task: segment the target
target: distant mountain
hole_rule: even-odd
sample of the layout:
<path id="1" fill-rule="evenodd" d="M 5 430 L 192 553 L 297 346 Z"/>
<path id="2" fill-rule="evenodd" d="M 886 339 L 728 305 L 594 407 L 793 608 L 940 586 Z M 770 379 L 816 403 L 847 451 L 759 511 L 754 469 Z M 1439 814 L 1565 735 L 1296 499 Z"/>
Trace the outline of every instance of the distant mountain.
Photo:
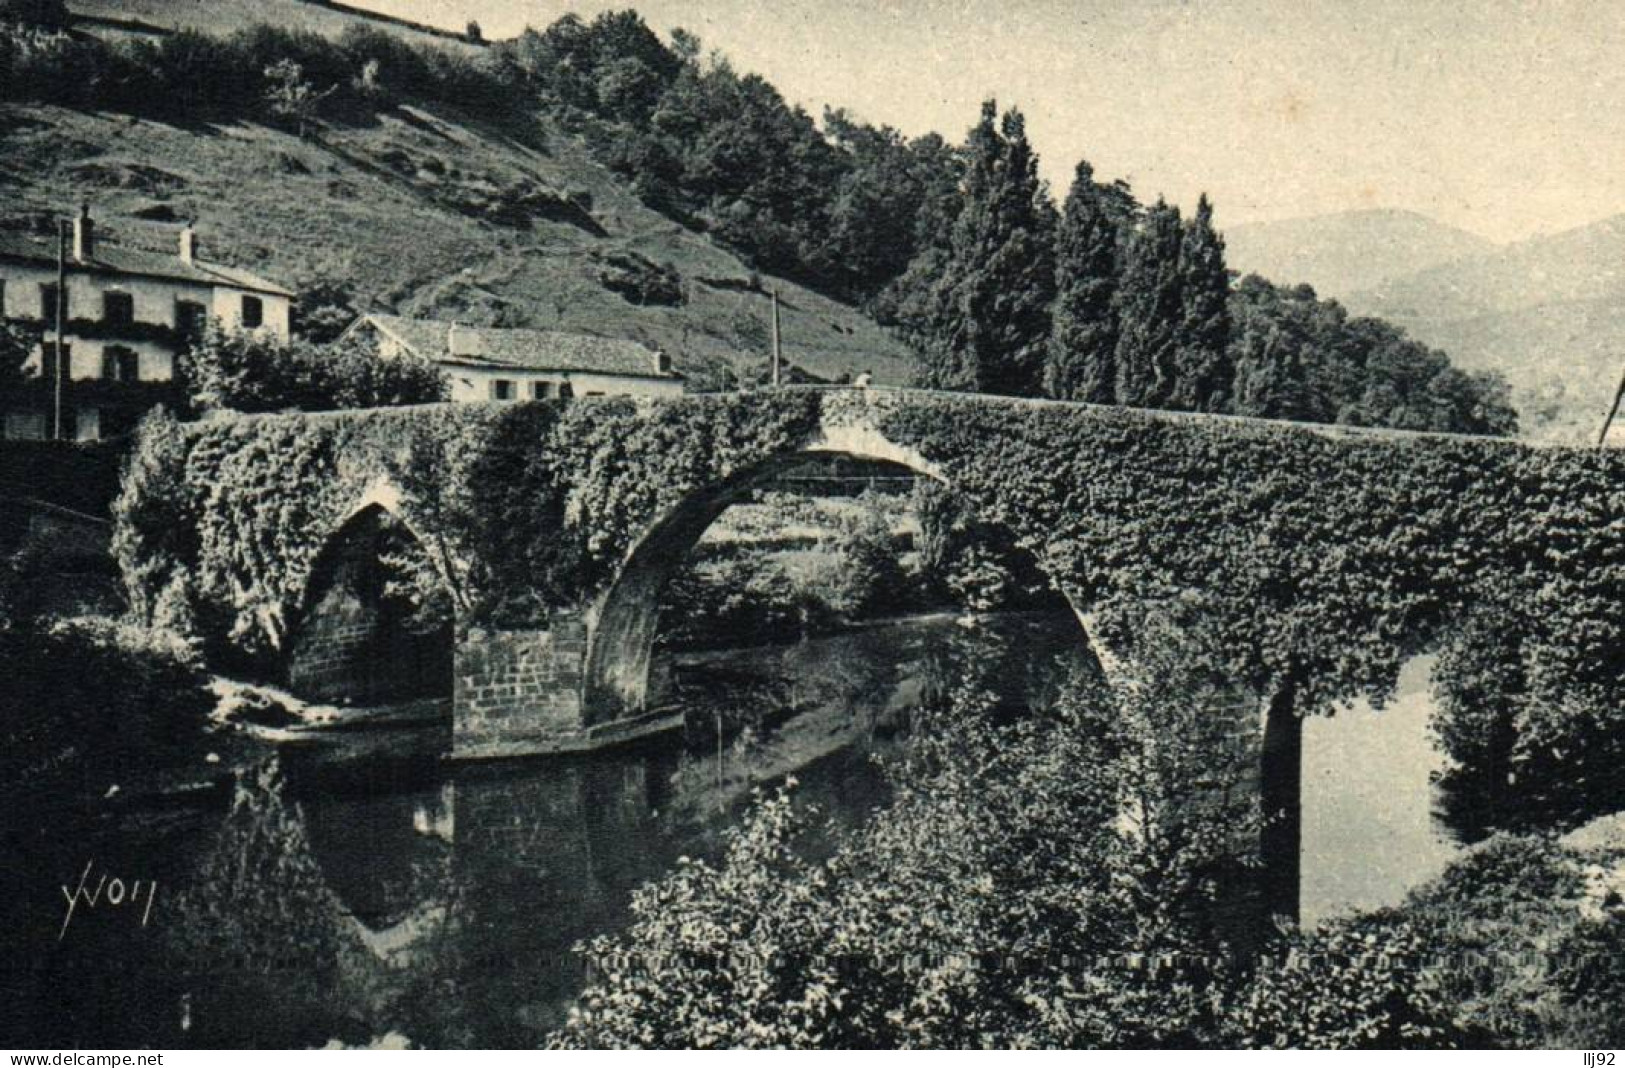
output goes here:
<path id="1" fill-rule="evenodd" d="M 1242 273 L 1256 273 L 1280 284 L 1309 283 L 1321 295 L 1338 299 L 1377 286 L 1383 282 L 1452 261 L 1491 253 L 1495 246 L 1486 239 L 1409 211 L 1373 209 L 1238 226 L 1225 230 L 1228 263 Z"/>
<path id="2" fill-rule="evenodd" d="M 1551 440 L 1586 441 L 1596 434 L 1625 364 L 1625 214 L 1572 230 L 1501 246 L 1411 212 L 1382 210 L 1355 212 L 1236 227 L 1226 232 L 1227 258 L 1234 269 L 1262 274 L 1278 283 L 1309 282 L 1320 295 L 1340 300 L 1354 313 L 1379 317 L 1395 323 L 1422 342 L 1445 351 L 1463 369 L 1501 372 L 1511 384 L 1526 436 Z"/>
<path id="3" fill-rule="evenodd" d="M 1625 214 L 1556 234 L 1542 236 L 1498 248 L 1489 254 L 1406 273 L 1393 273 L 1357 295 L 1363 309 L 1401 319 L 1438 320 L 1504 313 L 1518 309 L 1579 302 L 1614 301 L 1625 295 Z"/>
<path id="4" fill-rule="evenodd" d="M 1485 255 L 1459 260 L 1383 281 L 1346 299 L 1351 310 L 1391 320 L 1425 342 L 1447 351 L 1463 368 L 1500 370 L 1508 378 L 1525 418 L 1526 431 L 1540 437 L 1582 440 L 1596 433 L 1625 363 L 1625 214 L 1574 229 L 1505 246 Z"/>

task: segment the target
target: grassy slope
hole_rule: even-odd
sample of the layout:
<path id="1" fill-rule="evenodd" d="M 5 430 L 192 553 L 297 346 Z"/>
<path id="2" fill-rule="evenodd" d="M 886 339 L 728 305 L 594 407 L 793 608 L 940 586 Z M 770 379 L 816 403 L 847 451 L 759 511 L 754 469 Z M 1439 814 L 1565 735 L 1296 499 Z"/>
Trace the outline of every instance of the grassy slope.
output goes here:
<path id="1" fill-rule="evenodd" d="M 438 106 L 398 108 L 367 126 L 326 125 L 308 140 L 254 124 L 178 126 L 121 116 L 0 105 L 0 221 L 16 226 L 27 215 L 62 213 L 88 198 L 111 241 L 169 250 L 178 224 L 152 218 L 197 219 L 205 256 L 252 269 L 290 285 L 322 266 L 353 280 L 366 308 L 629 337 L 667 349 L 681 370 L 718 357 L 740 366 L 765 362 L 770 306 L 764 293 L 749 289 L 750 270 L 729 252 L 641 204 L 569 134 L 540 123 L 521 125 Z M 861 311 L 764 275 L 762 285 L 780 289 L 785 356 L 823 378 L 870 368 L 880 383 L 899 383 L 908 377 L 908 352 Z M 226 31 L 274 9 L 278 21 L 305 14 L 311 26 L 337 31 L 348 15 L 294 0 L 194 4 L 188 0 L 92 0 L 75 6 L 165 25 L 185 24 L 187 12 L 213 11 L 206 28 Z M 689 299 L 681 307 L 635 306 L 599 283 L 603 255 L 626 250 L 676 267 Z M 520 225 L 504 225 L 481 214 L 478 202 L 495 190 L 512 186 L 591 198 L 591 219 L 547 218 L 542 210 Z"/>
<path id="2" fill-rule="evenodd" d="M 412 29 L 411 24 L 362 11 L 308 0 L 69 0 L 69 10 L 80 17 L 173 30 L 185 28 L 221 35 L 261 22 L 336 37 L 356 20 L 397 33 L 416 42 L 435 41 L 455 48 L 472 48 L 440 34 Z"/>

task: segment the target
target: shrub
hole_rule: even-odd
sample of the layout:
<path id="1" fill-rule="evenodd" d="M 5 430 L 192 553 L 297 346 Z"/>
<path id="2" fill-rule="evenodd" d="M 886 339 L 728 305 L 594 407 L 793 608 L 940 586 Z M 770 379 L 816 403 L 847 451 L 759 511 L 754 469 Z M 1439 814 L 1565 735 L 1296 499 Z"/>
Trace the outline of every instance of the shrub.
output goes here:
<path id="1" fill-rule="evenodd" d="M 795 584 L 771 556 L 759 550 L 749 550 L 699 562 L 676 575 L 662 597 L 661 618 L 669 624 L 662 632 L 662 641 L 677 648 L 743 646 L 788 641 L 804 636 Z"/>
<path id="2" fill-rule="evenodd" d="M 300 338 L 286 343 L 267 333 L 226 330 L 214 322 L 184 356 L 182 367 L 192 406 L 202 411 L 225 410 L 249 413 L 292 410 L 315 411 L 428 403 L 446 399 L 445 377 L 431 362 L 411 357 L 380 358 L 372 346 L 347 340 L 320 347 Z"/>
<path id="3" fill-rule="evenodd" d="M 839 563 L 839 578 L 830 607 L 852 620 L 905 610 L 909 601 L 908 577 L 899 561 L 899 550 L 886 517 L 878 508 L 871 506 L 844 522 L 834 544 Z"/>
<path id="4" fill-rule="evenodd" d="M 80 795 L 100 796 L 110 783 L 130 783 L 130 776 L 184 765 L 199 755 L 205 716 L 212 705 L 197 658 L 191 647 L 168 635 L 105 620 L 74 620 L 35 627 L 17 626 L 0 629 L 0 706 L 6 709 L 0 758 L 9 803 L 41 804 L 52 797 L 62 802 Z"/>
<path id="5" fill-rule="evenodd" d="M 1478 1044 L 1452 1021 L 1451 1004 L 1429 980 L 1425 962 L 1436 947 L 1398 915 L 1381 912 L 1324 925 L 1309 934 L 1293 937 L 1282 952 L 1262 965 L 1226 1017 L 1227 1039 L 1235 1045 L 1250 1048 L 1341 1049 L 1436 1049 Z"/>
<path id="6" fill-rule="evenodd" d="M 913 735 L 911 758 L 889 765 L 897 799 L 864 827 L 841 836 L 827 861 L 809 859 L 803 835 L 818 823 L 816 813 L 796 809 L 786 792 L 762 799 L 730 838 L 721 864 L 686 861 L 633 896 L 634 925 L 622 936 L 595 939 L 584 947 L 595 979 L 552 1043 L 562 1046 L 764 1047 L 1180 1046 L 1213 1042 L 1227 981 L 1222 958 L 1202 951 L 1196 907 L 1213 891 L 1212 849 L 1236 827 L 1234 812 L 1184 814 L 1176 803 L 1198 771 L 1187 750 L 1165 742 L 1204 710 L 1167 704 L 1171 673 L 1110 695 L 1081 678 L 1048 716 L 1008 723 L 974 674 Z M 1133 794 L 1156 799 L 1131 811 L 1122 802 Z"/>
<path id="7" fill-rule="evenodd" d="M 629 302 L 638 305 L 680 305 L 686 303 L 682 277 L 670 263 L 657 263 L 637 253 L 628 251 L 616 251 L 601 255 L 598 277 L 600 283 L 606 288 L 620 295 Z"/>

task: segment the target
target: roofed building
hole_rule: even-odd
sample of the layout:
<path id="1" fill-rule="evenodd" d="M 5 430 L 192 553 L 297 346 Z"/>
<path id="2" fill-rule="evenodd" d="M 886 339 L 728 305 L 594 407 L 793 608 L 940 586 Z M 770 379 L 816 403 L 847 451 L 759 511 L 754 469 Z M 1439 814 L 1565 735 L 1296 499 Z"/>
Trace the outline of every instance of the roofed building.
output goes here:
<path id="1" fill-rule="evenodd" d="M 39 387 L 5 399 L 4 436 L 11 439 L 59 436 L 88 441 L 126 431 L 154 399 L 154 391 L 138 386 L 173 382 L 177 357 L 211 317 L 232 328 L 263 330 L 288 340 L 293 292 L 251 273 L 199 258 L 197 234 L 190 226 L 180 231 L 175 255 L 99 243 L 88 208 L 83 208 L 73 225 L 73 237 L 64 260 L 63 337 L 57 339 L 57 243 L 0 230 L 0 317 L 38 330 L 41 340 L 24 367 Z M 58 351 L 65 362 L 62 433 L 51 426 Z"/>
<path id="2" fill-rule="evenodd" d="M 665 396 L 684 392 L 684 380 L 665 353 L 636 341 L 545 330 L 467 326 L 451 322 L 372 314 L 361 317 L 345 332 L 345 337 L 369 337 L 376 342 L 381 358 L 410 354 L 435 363 L 448 375 L 452 401 L 515 400 L 604 395 Z"/>

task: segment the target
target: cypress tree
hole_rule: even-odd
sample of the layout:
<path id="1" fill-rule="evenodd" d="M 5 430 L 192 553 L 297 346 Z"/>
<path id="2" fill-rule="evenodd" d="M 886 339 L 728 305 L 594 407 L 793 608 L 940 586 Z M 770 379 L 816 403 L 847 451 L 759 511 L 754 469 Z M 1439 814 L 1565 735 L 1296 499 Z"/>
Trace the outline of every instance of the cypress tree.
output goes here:
<path id="1" fill-rule="evenodd" d="M 1233 369 L 1227 352 L 1231 326 L 1228 308 L 1229 279 L 1224 257 L 1224 242 L 1213 227 L 1211 204 L 1204 193 L 1193 218 L 1184 227 L 1180 250 L 1180 318 L 1175 363 L 1177 371 L 1167 406 L 1187 410 L 1213 412 L 1228 410 L 1232 389 Z"/>
<path id="2" fill-rule="evenodd" d="M 951 243 L 924 315 L 915 325 L 914 340 L 922 355 L 917 380 L 925 387 L 1034 396 L 1040 391 L 1054 292 L 1054 249 L 1055 213 L 1037 173 L 1037 158 L 1028 142 L 1021 113 L 1012 109 L 996 124 L 996 103 L 987 101 L 967 143 L 963 203 L 953 229 Z"/>
<path id="3" fill-rule="evenodd" d="M 1182 315 L 1180 256 L 1184 230 L 1179 211 L 1159 198 L 1126 241 L 1121 279 L 1116 296 L 1118 335 L 1114 364 L 1116 403 L 1141 407 L 1167 407 L 1174 394 Z"/>
<path id="4" fill-rule="evenodd" d="M 1106 185 L 1095 182 L 1090 164 L 1080 160 L 1066 201 L 1056 240 L 1056 298 L 1045 373 L 1045 390 L 1051 397 L 1111 404 L 1116 398 L 1115 354 L 1118 338 L 1116 296 L 1123 264 L 1123 244 L 1137 208 L 1126 186 L 1121 183 Z"/>

